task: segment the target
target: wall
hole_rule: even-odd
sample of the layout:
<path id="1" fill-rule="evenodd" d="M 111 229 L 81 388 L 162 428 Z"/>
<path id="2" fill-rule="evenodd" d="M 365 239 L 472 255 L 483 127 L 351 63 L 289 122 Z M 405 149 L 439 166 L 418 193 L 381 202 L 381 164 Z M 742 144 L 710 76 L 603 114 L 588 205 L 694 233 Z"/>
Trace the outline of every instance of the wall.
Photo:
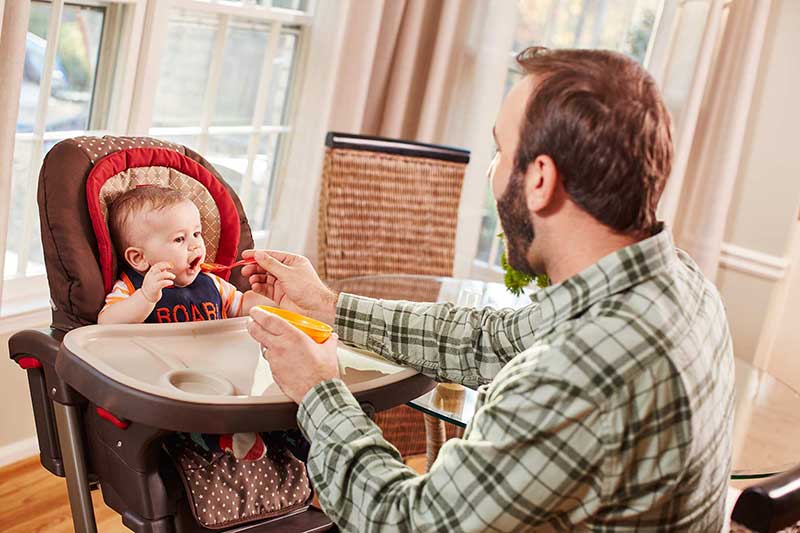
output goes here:
<path id="1" fill-rule="evenodd" d="M 774 0 L 745 142 L 737 184 L 726 229 L 725 241 L 752 250 L 776 256 L 784 256 L 800 198 L 800 153 L 797 147 L 797 126 L 800 122 L 800 105 L 796 96 L 800 81 L 800 64 L 796 55 L 800 45 L 800 3 L 795 0 Z M 732 329 L 736 354 L 744 359 L 753 360 L 774 281 L 730 269 L 722 269 L 716 281 L 725 302 Z"/>

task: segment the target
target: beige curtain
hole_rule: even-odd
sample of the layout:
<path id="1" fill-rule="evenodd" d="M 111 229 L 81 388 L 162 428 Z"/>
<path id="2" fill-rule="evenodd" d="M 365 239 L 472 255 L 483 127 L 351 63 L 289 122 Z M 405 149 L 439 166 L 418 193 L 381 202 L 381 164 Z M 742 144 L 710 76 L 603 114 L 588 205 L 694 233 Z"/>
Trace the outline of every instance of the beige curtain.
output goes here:
<path id="1" fill-rule="evenodd" d="M 13 1 L 4 2 L 0 0 L 2 20 L 0 27 L 0 295 L 2 291 L 3 272 L 9 213 L 16 125 L 23 72 L 26 38 L 30 9 L 30 1 Z"/>
<path id="2" fill-rule="evenodd" d="M 676 208 L 672 226 L 677 245 L 691 254 L 708 277 L 714 281 L 718 270 L 728 216 L 737 179 L 752 98 L 755 89 L 770 10 L 770 0 L 735 0 L 726 7 L 730 12 L 722 14 L 727 20 L 716 47 L 710 78 L 702 94 L 702 102 L 684 173 L 679 176 L 673 175 L 670 180 L 678 178 L 671 191 L 666 191 L 665 196 L 671 195 Z"/>
<path id="3" fill-rule="evenodd" d="M 330 125 L 331 130 L 431 142 L 442 142 L 449 103 L 459 66 L 463 64 L 469 19 L 476 2 L 464 0 L 353 0 L 348 18 L 341 72 L 337 85 Z"/>

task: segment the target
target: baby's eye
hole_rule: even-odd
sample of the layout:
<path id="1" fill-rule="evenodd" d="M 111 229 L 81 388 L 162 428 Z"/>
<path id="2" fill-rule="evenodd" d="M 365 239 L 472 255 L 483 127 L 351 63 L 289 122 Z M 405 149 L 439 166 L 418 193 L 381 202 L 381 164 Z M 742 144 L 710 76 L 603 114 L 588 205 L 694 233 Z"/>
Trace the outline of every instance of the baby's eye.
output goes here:
<path id="1" fill-rule="evenodd" d="M 194 237 L 196 238 L 200 238 L 201 237 L 201 233 L 202 232 L 198 231 L 194 233 Z"/>
<path id="2" fill-rule="evenodd" d="M 182 236 L 178 236 L 180 237 L 176 237 L 174 240 L 175 243 L 182 243 L 184 241 L 184 237 Z"/>

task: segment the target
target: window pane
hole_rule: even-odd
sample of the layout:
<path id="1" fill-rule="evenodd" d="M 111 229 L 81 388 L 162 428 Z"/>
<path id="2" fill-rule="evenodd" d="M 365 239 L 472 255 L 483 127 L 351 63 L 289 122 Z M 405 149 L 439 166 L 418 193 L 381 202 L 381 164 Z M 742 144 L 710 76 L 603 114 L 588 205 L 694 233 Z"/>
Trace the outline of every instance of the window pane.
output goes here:
<path id="1" fill-rule="evenodd" d="M 271 202 L 273 184 L 274 164 L 278 148 L 278 134 L 262 135 L 253 165 L 253 170 L 249 193 L 239 198 L 253 230 L 265 229 Z M 235 134 L 231 135 L 213 135 L 209 139 L 208 159 L 233 189 L 239 194 L 247 167 L 247 150 L 250 139 L 250 134 Z"/>
<path id="2" fill-rule="evenodd" d="M 627 54 L 641 62 L 644 57 L 661 0 L 630 0 L 626 1 L 612 0 L 522 0 L 519 4 L 521 19 L 515 38 L 514 50 L 518 51 L 532 45 L 541 45 L 556 48 L 599 48 L 615 50 Z"/>
<path id="3" fill-rule="evenodd" d="M 11 199 L 4 268 L 4 279 L 44 273 L 44 265 L 39 228 L 38 210 L 35 198 L 37 181 L 31 177 L 31 164 L 34 159 L 34 151 L 36 144 L 33 140 L 23 140 L 18 138 L 15 142 L 12 181 Z M 27 262 L 23 264 L 24 256 L 27 256 Z M 30 215 L 26 221 L 26 214 Z"/>
<path id="4" fill-rule="evenodd" d="M 209 135 L 207 153 L 203 155 L 210 161 L 225 180 L 237 193 L 241 190 L 241 186 L 247 166 L 247 152 L 250 134 L 228 134 L 224 135 Z M 243 204 L 247 213 L 247 207 L 242 197 Z"/>
<path id="5" fill-rule="evenodd" d="M 202 114 L 203 100 L 208 78 L 213 44 L 218 25 L 216 17 L 190 13 L 183 10 L 175 10 L 169 22 L 154 105 L 153 126 L 181 126 L 198 125 Z"/>
<path id="6" fill-rule="evenodd" d="M 479 240 L 478 248 L 477 259 L 488 263 L 492 245 L 496 237 L 497 233 L 501 231 L 497 222 L 496 206 L 491 187 L 489 187 L 486 192 L 484 212 Z"/>
<path id="7" fill-rule="evenodd" d="M 277 8 L 294 10 L 299 11 L 306 11 L 308 4 L 307 0 L 226 0 L 229 2 L 235 2 L 247 4 L 254 4 L 260 6 L 269 6 Z"/>
<path id="8" fill-rule="evenodd" d="M 248 125 L 252 123 L 255 103 L 264 55 L 267 50 L 269 35 L 269 26 L 262 24 L 240 23 L 230 26 L 225 46 L 222 71 L 213 122 L 214 125 Z"/>
<path id="9" fill-rule="evenodd" d="M 16 127 L 16 132 L 32 132 L 34 125 L 39 94 L 39 89 L 43 71 L 45 67 L 44 62 L 50 10 L 50 3 L 32 2 L 29 23 L 29 30 L 26 37 L 26 49 L 20 99 L 20 105 Z M 53 84 L 57 83 L 54 75 Z"/>
<path id="10" fill-rule="evenodd" d="M 104 9 L 66 5 L 63 11 L 58 43 L 51 81 L 51 89 L 46 118 L 46 129 L 50 131 L 81 130 L 88 128 L 95 79 L 104 19 Z M 51 4 L 42 2 L 32 2 L 29 29 L 26 39 L 26 50 L 17 127 L 18 132 L 33 132 L 41 80 L 43 76 Z"/>
<path id="11" fill-rule="evenodd" d="M 276 184 L 276 161 L 284 135 L 280 134 L 262 135 L 259 148 L 259 152 L 254 166 L 253 191 L 257 200 L 253 210 L 249 213 L 252 229 L 257 230 L 267 229 L 269 222 Z"/>
<path id="12" fill-rule="evenodd" d="M 305 11 L 307 8 L 307 0 L 271 0 L 272 7 L 286 9 L 296 10 L 301 11 Z M 270 0 L 259 0 L 256 2 L 260 5 L 270 5 Z"/>
<path id="13" fill-rule="evenodd" d="M 80 130 L 88 129 L 102 33 L 103 28 L 104 12 L 102 8 L 81 7 L 65 5 L 59 35 L 58 50 L 53 72 L 50 102 L 48 108 L 46 129 L 51 131 Z"/>
<path id="14" fill-rule="evenodd" d="M 279 44 L 274 63 L 265 120 L 266 125 L 280 125 L 287 121 L 288 96 L 291 83 L 297 43 L 297 33 L 283 33 L 279 39 Z"/>

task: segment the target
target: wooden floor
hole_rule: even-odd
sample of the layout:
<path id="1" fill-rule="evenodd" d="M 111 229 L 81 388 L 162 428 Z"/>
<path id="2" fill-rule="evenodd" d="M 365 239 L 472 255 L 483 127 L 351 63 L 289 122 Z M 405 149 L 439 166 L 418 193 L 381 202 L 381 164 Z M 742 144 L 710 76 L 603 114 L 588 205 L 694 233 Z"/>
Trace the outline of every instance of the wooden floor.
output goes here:
<path id="1" fill-rule="evenodd" d="M 67 496 L 66 483 L 64 479 L 51 474 L 40 465 L 37 456 L 0 469 L 0 533 L 70 533 L 74 532 Z M 102 533 L 131 533 L 122 523 L 120 516 L 103 503 L 99 490 L 92 492 L 98 531 Z"/>

